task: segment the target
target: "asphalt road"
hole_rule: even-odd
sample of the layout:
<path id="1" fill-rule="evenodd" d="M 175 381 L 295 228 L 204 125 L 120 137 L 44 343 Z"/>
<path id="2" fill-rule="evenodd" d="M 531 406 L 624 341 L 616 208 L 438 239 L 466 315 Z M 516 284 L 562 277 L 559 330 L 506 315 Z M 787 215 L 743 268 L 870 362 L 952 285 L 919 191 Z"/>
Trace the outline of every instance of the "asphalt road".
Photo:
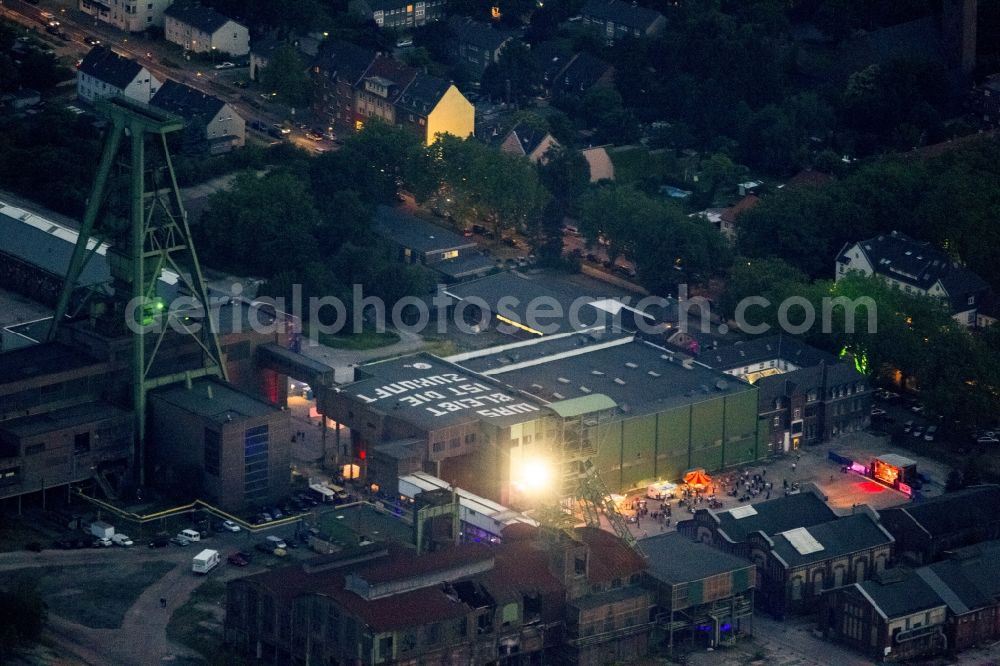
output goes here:
<path id="1" fill-rule="evenodd" d="M 75 3 L 68 0 L 46 0 L 35 6 L 24 0 L 0 0 L 0 14 L 36 31 L 41 38 L 51 41 L 57 55 L 81 59 L 93 48 L 84 42 L 85 37 L 95 38 L 118 53 L 129 57 L 143 65 L 160 81 L 171 79 L 226 101 L 247 121 L 247 135 L 266 143 L 276 141 L 267 134 L 250 128 L 251 123 L 255 121 L 267 126 L 284 123 L 296 127 L 285 139 L 310 152 L 336 151 L 337 145 L 328 140 L 314 141 L 307 138 L 297 124 L 310 124 L 309 113 L 294 115 L 285 107 L 261 99 L 261 91 L 253 88 L 240 89 L 234 83 L 249 80 L 249 70 L 245 66 L 217 71 L 213 66 L 186 60 L 176 52 L 176 46 L 161 40 L 148 40 L 140 33 L 125 33 L 78 10 Z M 43 12 L 50 12 L 61 24 L 60 29 L 69 37 L 68 41 L 46 33 Z M 241 56 L 238 63 L 246 62 L 249 56 Z M 164 62 L 176 63 L 178 67 L 168 67 Z"/>

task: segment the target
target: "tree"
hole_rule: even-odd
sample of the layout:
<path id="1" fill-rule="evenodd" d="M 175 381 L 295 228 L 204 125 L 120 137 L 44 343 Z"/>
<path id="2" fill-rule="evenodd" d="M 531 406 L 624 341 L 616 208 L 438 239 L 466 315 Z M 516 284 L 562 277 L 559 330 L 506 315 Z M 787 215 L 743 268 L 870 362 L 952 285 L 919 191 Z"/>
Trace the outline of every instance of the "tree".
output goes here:
<path id="1" fill-rule="evenodd" d="M 230 191 L 220 191 L 211 196 L 208 208 L 195 228 L 198 247 L 208 263 L 226 270 L 239 271 L 267 277 L 277 274 L 291 266 L 299 266 L 318 258 L 318 250 L 313 235 L 318 225 L 318 216 L 311 193 L 304 182 L 290 172 L 278 170 L 259 178 L 253 174 L 240 175 L 234 182 Z"/>
<path id="2" fill-rule="evenodd" d="M 580 152 L 560 146 L 554 150 L 550 150 L 547 156 L 547 162 L 541 166 L 539 170 L 541 181 L 554 200 L 558 202 L 565 215 L 573 211 L 577 201 L 589 187 L 590 175 L 589 165 Z"/>
<path id="3" fill-rule="evenodd" d="M 448 135 L 440 136 L 430 150 L 441 166 L 442 195 L 452 200 L 455 208 L 472 217 L 487 220 L 498 237 L 505 229 L 517 229 L 531 236 L 538 236 L 540 216 L 549 196 L 540 183 L 538 172 L 532 164 L 521 157 L 500 152 L 477 142 L 467 141 Z"/>
<path id="4" fill-rule="evenodd" d="M 700 166 L 701 170 L 700 179 L 707 187 L 706 198 L 711 204 L 720 187 L 733 187 L 747 172 L 746 167 L 736 164 L 726 154 L 716 153 L 701 162 Z"/>
<path id="5" fill-rule="evenodd" d="M 518 102 L 535 94 L 536 88 L 540 83 L 540 74 L 536 62 L 525 44 L 519 41 L 511 41 L 503 48 L 496 63 L 490 63 L 482 76 L 482 88 L 491 98 L 511 102 Z"/>
<path id="6" fill-rule="evenodd" d="M 24 582 L 0 591 L 0 658 L 20 645 L 37 641 L 40 637 L 48 618 L 47 607 L 34 585 Z"/>
<path id="7" fill-rule="evenodd" d="M 291 44 L 284 44 L 274 51 L 270 57 L 267 65 L 261 72 L 261 81 L 267 90 L 278 93 L 279 97 L 293 107 L 304 108 L 308 106 L 311 100 L 312 83 L 309 77 L 307 68 L 297 51 Z"/>

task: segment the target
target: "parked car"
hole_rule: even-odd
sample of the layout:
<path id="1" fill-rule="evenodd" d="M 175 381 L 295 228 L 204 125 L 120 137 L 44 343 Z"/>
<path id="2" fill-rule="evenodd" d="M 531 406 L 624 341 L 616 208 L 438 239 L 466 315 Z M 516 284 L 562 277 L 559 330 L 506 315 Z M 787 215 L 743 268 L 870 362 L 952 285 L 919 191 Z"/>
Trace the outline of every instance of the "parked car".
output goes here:
<path id="1" fill-rule="evenodd" d="M 264 553 L 273 554 L 275 547 L 269 542 L 266 541 L 255 544 L 255 549 L 260 552 Z"/>
<path id="2" fill-rule="evenodd" d="M 267 133 L 269 126 L 265 123 L 258 120 L 250 120 L 249 127 L 254 130 Z"/>
<path id="3" fill-rule="evenodd" d="M 156 537 L 149 542 L 148 547 L 151 548 L 162 548 L 168 546 L 171 541 L 168 537 L 160 536 L 161 537 Z"/>
<path id="4" fill-rule="evenodd" d="M 906 433 L 910 433 L 913 428 L 914 424 L 913 420 L 909 420 L 904 423 L 903 432 Z"/>
<path id="5" fill-rule="evenodd" d="M 178 546 L 185 547 L 190 545 L 191 541 L 185 537 L 177 535 L 169 539 L 169 542 Z"/>
<path id="6" fill-rule="evenodd" d="M 82 40 L 86 45 L 93 46 L 98 45 L 102 42 L 100 40 L 94 37 L 90 36 L 84 36 Z"/>
<path id="7" fill-rule="evenodd" d="M 1000 439 L 995 436 L 980 435 L 976 440 L 977 444 L 982 445 L 995 445 L 1000 443 Z"/>
<path id="8" fill-rule="evenodd" d="M 249 562 L 242 557 L 240 553 L 236 552 L 229 555 L 227 558 L 228 563 L 238 567 L 248 566 Z"/>
<path id="9" fill-rule="evenodd" d="M 215 69 L 220 70 L 232 68 L 237 67 L 234 63 L 226 61 L 219 64 L 215 65 Z"/>
<path id="10" fill-rule="evenodd" d="M 274 535 L 266 536 L 266 541 L 271 544 L 272 544 L 273 548 L 286 548 L 287 546 L 285 541 L 280 537 Z"/>
<path id="11" fill-rule="evenodd" d="M 241 527 L 233 521 L 229 520 L 224 520 L 222 524 L 223 529 L 230 532 L 237 532 L 241 531 Z"/>
<path id="12" fill-rule="evenodd" d="M 927 429 L 924 435 L 924 440 L 930 442 L 934 442 L 936 435 L 938 429 L 936 425 L 930 425 Z"/>
<path id="13" fill-rule="evenodd" d="M 305 137 L 313 141 L 322 141 L 323 139 L 322 134 L 316 132 L 311 130 L 305 132 Z"/>
<path id="14" fill-rule="evenodd" d="M 917 403 L 912 405 L 910 409 L 913 413 L 918 414 L 922 414 L 925 410 L 925 406 L 921 403 Z"/>
<path id="15" fill-rule="evenodd" d="M 271 126 L 276 129 L 279 133 L 283 135 L 287 135 L 291 133 L 291 129 L 282 125 L 278 123 L 276 123 Z"/>
<path id="16" fill-rule="evenodd" d="M 873 406 L 871 409 L 871 417 L 882 417 L 888 413 L 883 409 Z"/>
<path id="17" fill-rule="evenodd" d="M 915 438 L 920 438 L 923 434 L 924 430 L 922 426 L 917 426 L 919 427 L 916 427 L 912 430 L 911 435 Z"/>

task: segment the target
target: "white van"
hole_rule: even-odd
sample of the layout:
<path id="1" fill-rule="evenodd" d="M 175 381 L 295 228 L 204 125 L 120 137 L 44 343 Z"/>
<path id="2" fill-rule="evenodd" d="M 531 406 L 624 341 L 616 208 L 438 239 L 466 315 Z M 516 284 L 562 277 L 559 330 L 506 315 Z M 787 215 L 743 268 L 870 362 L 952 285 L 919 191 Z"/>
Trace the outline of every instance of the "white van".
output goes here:
<path id="1" fill-rule="evenodd" d="M 195 573 L 206 574 L 217 566 L 220 562 L 220 556 L 219 551 L 207 549 L 202 551 L 192 559 L 192 571 Z"/>
<path id="2" fill-rule="evenodd" d="M 196 542 L 200 541 L 201 537 L 200 533 L 194 530 L 190 529 L 185 529 L 178 533 L 178 535 L 192 542 Z"/>
<path id="3" fill-rule="evenodd" d="M 661 500 L 668 499 L 672 497 L 677 486 L 675 484 L 667 482 L 658 482 L 648 486 L 646 495 L 648 499 Z"/>

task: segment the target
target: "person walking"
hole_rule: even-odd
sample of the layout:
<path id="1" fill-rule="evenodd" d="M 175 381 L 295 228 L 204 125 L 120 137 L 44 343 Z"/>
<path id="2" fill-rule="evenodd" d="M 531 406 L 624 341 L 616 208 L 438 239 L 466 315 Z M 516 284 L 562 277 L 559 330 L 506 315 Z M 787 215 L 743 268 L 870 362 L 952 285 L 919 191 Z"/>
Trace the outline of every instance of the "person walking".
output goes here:
<path id="1" fill-rule="evenodd" d="M 160 602 L 161 608 L 166 608 L 167 602 L 168 601 L 164 598 L 160 598 Z"/>

